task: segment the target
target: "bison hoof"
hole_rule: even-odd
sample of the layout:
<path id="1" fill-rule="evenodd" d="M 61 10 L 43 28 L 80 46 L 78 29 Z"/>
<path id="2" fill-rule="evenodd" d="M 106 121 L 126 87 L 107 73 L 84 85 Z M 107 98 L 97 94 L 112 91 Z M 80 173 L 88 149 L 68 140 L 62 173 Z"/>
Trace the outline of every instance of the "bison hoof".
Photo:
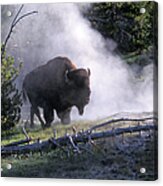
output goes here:
<path id="1" fill-rule="evenodd" d="M 30 124 L 30 128 L 35 128 L 35 125 L 34 124 Z"/>
<path id="2" fill-rule="evenodd" d="M 51 127 L 51 125 L 52 124 L 48 123 L 44 126 L 48 128 L 49 127 Z"/>
<path id="3" fill-rule="evenodd" d="M 61 120 L 61 123 L 67 125 L 65 124 L 70 124 L 72 122 L 68 119 L 63 119 L 65 120 Z"/>
<path id="4" fill-rule="evenodd" d="M 41 126 L 43 127 L 41 128 L 45 129 L 51 127 L 51 124 L 46 124 Z"/>

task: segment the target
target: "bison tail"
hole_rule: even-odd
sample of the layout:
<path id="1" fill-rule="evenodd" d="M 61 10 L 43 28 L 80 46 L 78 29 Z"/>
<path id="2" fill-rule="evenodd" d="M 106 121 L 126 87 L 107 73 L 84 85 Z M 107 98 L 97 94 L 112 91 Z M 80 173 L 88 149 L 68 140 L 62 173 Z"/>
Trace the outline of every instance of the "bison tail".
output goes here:
<path id="1" fill-rule="evenodd" d="M 27 95 L 25 90 L 23 86 L 23 91 L 22 92 L 23 96 L 23 100 L 26 104 L 27 100 Z"/>

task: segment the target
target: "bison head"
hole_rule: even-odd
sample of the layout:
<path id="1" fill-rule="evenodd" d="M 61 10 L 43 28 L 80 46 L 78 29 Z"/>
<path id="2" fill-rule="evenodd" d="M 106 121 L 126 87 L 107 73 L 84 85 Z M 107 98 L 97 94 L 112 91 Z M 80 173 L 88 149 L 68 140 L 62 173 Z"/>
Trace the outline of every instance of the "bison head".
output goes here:
<path id="1" fill-rule="evenodd" d="M 65 73 L 66 91 L 65 91 L 67 94 L 65 96 L 67 102 L 73 106 L 73 105 L 77 107 L 78 110 L 80 115 L 82 115 L 83 114 L 85 105 L 89 103 L 90 97 L 90 92 L 91 94 L 90 87 L 90 69 L 73 69 L 75 70 L 68 71 Z"/>

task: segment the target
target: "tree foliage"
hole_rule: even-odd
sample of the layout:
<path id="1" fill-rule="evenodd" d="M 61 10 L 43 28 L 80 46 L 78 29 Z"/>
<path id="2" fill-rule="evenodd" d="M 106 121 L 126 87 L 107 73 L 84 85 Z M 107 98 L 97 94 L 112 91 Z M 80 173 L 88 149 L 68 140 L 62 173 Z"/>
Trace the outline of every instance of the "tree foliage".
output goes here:
<path id="1" fill-rule="evenodd" d="M 89 19 L 91 23 L 93 28 L 97 29 L 106 38 L 110 38 L 114 40 L 118 45 L 117 50 L 120 54 L 128 56 L 133 54 L 135 55 L 139 55 L 146 52 L 157 50 L 157 22 L 155 22 L 157 19 L 157 4 L 154 2 L 145 1 L 143 2 L 121 2 L 113 3 L 109 2 L 103 3 L 94 3 L 88 10 L 85 15 Z M 141 8 L 145 8 L 145 13 L 141 13 L 140 10 Z"/>
<path id="2" fill-rule="evenodd" d="M 20 118 L 20 113 L 21 109 L 20 108 L 22 104 L 21 95 L 19 91 L 16 87 L 15 79 L 16 79 L 19 73 L 21 67 L 21 63 L 19 66 L 20 67 L 15 67 L 15 62 L 13 57 L 11 56 L 6 56 L 6 55 L 5 51 L 1 57 L 1 126 L 2 130 L 7 130 L 13 128 Z M 4 47 L 1 47 L 1 51 L 2 53 L 2 48 Z"/>

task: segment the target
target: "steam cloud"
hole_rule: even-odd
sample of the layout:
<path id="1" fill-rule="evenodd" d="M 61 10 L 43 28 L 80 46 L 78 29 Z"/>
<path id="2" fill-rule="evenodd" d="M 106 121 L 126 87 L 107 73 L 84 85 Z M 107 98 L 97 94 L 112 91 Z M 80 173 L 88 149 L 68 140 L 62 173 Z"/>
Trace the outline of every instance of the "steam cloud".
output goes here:
<path id="1" fill-rule="evenodd" d="M 105 117 L 117 112 L 132 111 L 153 111 L 153 65 L 145 67 L 141 72 L 143 80 L 135 80 L 136 70 L 132 69 L 123 62 L 120 57 L 114 54 L 113 51 L 116 45 L 112 40 L 105 40 L 97 31 L 92 29 L 88 20 L 83 17 L 81 11 L 88 7 L 87 5 L 66 3 L 64 4 L 33 4 L 25 5 L 24 10 L 23 8 L 24 13 L 34 10 L 38 11 L 38 15 L 33 15 L 26 18 L 18 24 L 13 35 L 9 42 L 9 46 L 8 48 L 13 55 L 24 63 L 24 67 L 18 80 L 19 85 L 21 86 L 23 77 L 30 71 L 36 67 L 45 63 L 49 60 L 56 56 L 65 56 L 69 58 L 79 67 L 90 68 L 91 70 L 91 89 L 92 91 L 90 104 L 86 108 L 82 119 L 94 119 Z M 72 119 L 81 119 L 78 115 L 76 109 L 73 109 L 73 114 Z"/>

